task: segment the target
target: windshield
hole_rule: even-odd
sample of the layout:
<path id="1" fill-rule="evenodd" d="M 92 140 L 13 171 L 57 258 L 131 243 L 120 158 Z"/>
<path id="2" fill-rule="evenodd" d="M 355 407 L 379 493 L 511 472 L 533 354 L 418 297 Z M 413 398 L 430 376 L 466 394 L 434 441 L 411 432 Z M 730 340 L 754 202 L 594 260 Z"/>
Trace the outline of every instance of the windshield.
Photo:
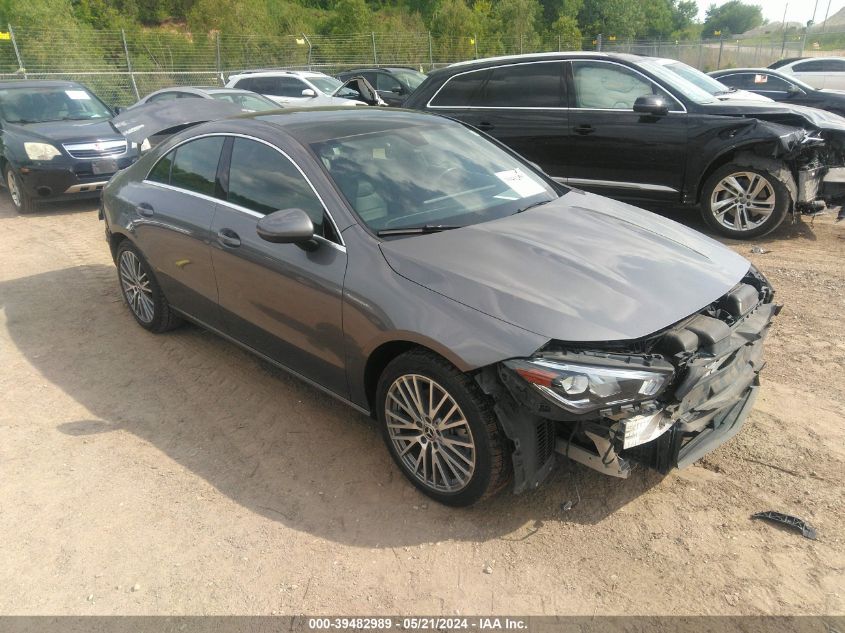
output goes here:
<path id="1" fill-rule="evenodd" d="M 420 72 L 409 70 L 395 70 L 391 73 L 398 77 L 411 91 L 415 90 L 426 79 L 426 75 Z"/>
<path id="2" fill-rule="evenodd" d="M 271 100 L 256 94 L 242 93 L 224 93 L 211 93 L 210 95 L 213 99 L 232 103 L 247 111 L 266 111 L 279 109 L 279 105 Z"/>
<path id="3" fill-rule="evenodd" d="M 321 92 L 325 94 L 330 95 L 338 89 L 343 83 L 332 77 L 325 76 L 327 77 L 307 77 L 306 79 L 316 87 Z"/>
<path id="4" fill-rule="evenodd" d="M 644 59 L 638 62 L 641 68 L 650 72 L 655 76 L 660 79 L 671 88 L 693 102 L 700 104 L 714 103 L 716 100 L 710 92 L 700 87 L 686 78 L 667 68 L 658 62 L 648 59 Z"/>
<path id="5" fill-rule="evenodd" d="M 312 148 L 349 203 L 364 223 L 373 231 L 396 230 L 413 227 L 444 226 L 454 227 L 480 223 L 513 214 L 530 206 L 557 198 L 557 192 L 527 166 L 478 134 L 460 125 L 447 123 L 429 124 L 346 136 L 311 144 Z"/>
<path id="6" fill-rule="evenodd" d="M 109 118 L 113 115 L 104 104 L 84 88 L 75 86 L 71 87 L 56 87 L 34 88 L 26 87 L 4 89 L 0 90 L 0 112 L 5 121 L 13 123 L 32 123 L 67 120 L 85 120 Z"/>
<path id="7" fill-rule="evenodd" d="M 713 95 L 723 94 L 732 90 L 728 87 L 712 77 L 700 71 L 681 62 L 674 62 L 665 65 L 665 67 L 700 88 Z"/>

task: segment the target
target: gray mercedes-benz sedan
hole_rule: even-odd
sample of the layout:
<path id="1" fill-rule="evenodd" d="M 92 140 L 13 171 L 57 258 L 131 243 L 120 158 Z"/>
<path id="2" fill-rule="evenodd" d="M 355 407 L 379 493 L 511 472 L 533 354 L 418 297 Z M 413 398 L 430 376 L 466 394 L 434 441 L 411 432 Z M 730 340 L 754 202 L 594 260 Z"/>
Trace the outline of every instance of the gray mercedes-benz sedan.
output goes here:
<path id="1" fill-rule="evenodd" d="M 629 205 L 560 185 L 505 147 L 461 123 L 437 116 L 398 110 L 341 108 L 252 115 L 197 125 L 166 140 L 112 179 L 102 194 L 106 234 L 118 271 L 120 288 L 137 323 L 155 333 L 171 329 L 184 318 L 216 332 L 377 419 L 393 459 L 416 487 L 446 505 L 468 505 L 511 484 L 516 493 L 538 486 L 560 458 L 574 460 L 612 476 L 626 477 L 636 462 L 663 472 L 691 463 L 737 433 L 755 399 L 763 341 L 777 308 L 770 284 L 747 260 L 696 231 Z"/>

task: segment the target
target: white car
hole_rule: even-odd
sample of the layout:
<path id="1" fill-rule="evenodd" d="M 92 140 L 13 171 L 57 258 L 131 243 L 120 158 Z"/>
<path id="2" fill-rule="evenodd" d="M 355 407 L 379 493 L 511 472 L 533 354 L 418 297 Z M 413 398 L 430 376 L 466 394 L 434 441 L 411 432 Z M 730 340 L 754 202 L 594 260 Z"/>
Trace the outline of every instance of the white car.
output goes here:
<path id="1" fill-rule="evenodd" d="M 722 101 L 740 100 L 745 101 L 773 101 L 769 98 L 753 92 L 734 88 L 725 85 L 708 75 L 682 62 L 666 58 L 650 58 L 655 62 Z"/>
<path id="2" fill-rule="evenodd" d="M 335 105 L 348 106 L 362 105 L 361 103 L 350 98 L 344 98 L 338 95 L 343 93 L 342 89 L 345 84 L 335 78 L 320 72 L 306 71 L 271 70 L 258 70 L 256 71 L 244 71 L 229 77 L 226 87 L 250 90 L 265 96 L 282 105 L 290 107 L 314 107 Z"/>
<path id="3" fill-rule="evenodd" d="M 845 90 L 845 57 L 814 57 L 813 58 L 787 59 L 771 64 L 769 68 L 776 69 L 781 72 L 792 75 L 816 89 L 826 89 Z"/>

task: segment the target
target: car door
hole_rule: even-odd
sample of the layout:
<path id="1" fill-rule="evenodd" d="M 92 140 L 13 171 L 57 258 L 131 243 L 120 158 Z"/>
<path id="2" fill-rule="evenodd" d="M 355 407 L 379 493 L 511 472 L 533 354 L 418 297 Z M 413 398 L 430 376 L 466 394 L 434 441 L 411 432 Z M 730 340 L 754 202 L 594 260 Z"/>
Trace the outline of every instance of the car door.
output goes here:
<path id="1" fill-rule="evenodd" d="M 761 71 L 759 72 L 751 72 L 733 73 L 719 76 L 718 81 L 730 87 L 755 93 L 777 101 L 783 101 L 795 97 L 799 94 L 797 86 L 775 75 Z"/>
<path id="2" fill-rule="evenodd" d="M 224 201 L 218 204 L 212 224 L 212 257 L 219 294 L 219 303 L 225 332 L 256 351 L 336 393 L 347 394 L 341 313 L 343 284 L 347 261 L 346 250 L 320 198 L 304 174 L 287 155 L 271 144 L 255 139 L 234 136 L 227 143 L 228 169 L 224 168 Z M 262 240 L 257 233 L 257 223 L 267 213 L 293 207 L 305 210 L 313 220 L 316 235 L 312 247 L 293 244 L 276 244 Z"/>
<path id="3" fill-rule="evenodd" d="M 648 77 L 633 68 L 615 62 L 599 60 L 573 60 L 567 74 L 570 91 L 569 130 L 567 149 L 561 160 L 565 163 L 562 171 L 552 175 L 564 177 L 568 183 L 618 198 L 675 201 L 679 200 L 685 171 L 687 144 L 687 115 L 683 105 Z M 669 113 L 661 116 L 641 114 L 633 111 L 634 102 L 638 97 L 652 94 L 664 97 L 669 105 Z"/>
<path id="4" fill-rule="evenodd" d="M 834 88 L 837 86 L 828 85 L 829 73 L 832 66 L 828 62 L 828 60 L 809 60 L 795 63 L 791 66 L 784 69 L 806 83 L 817 89 L 830 88 Z"/>
<path id="5" fill-rule="evenodd" d="M 216 176 L 224 138 L 220 136 L 208 136 L 184 143 L 169 152 L 156 163 L 141 186 L 127 189 L 138 214 L 134 226 L 134 239 L 153 269 L 165 295 L 172 306 L 213 327 L 219 326 L 218 297 L 209 245 L 211 238 L 211 227 L 216 204 Z"/>
<path id="6" fill-rule="evenodd" d="M 459 74 L 450 78 L 432 98 L 428 109 L 466 122 L 486 132 L 539 166 L 552 176 L 560 175 L 563 167 L 562 156 L 569 151 L 567 144 L 567 111 L 563 70 L 565 61 L 551 60 L 506 65 Z"/>
<path id="7" fill-rule="evenodd" d="M 365 77 L 375 88 L 381 98 L 390 106 L 397 106 L 401 104 L 407 95 L 407 92 L 404 87 L 397 79 L 387 72 L 375 72 L 373 79 L 369 76 L 365 75 Z M 375 83 L 372 82 L 375 78 Z"/>

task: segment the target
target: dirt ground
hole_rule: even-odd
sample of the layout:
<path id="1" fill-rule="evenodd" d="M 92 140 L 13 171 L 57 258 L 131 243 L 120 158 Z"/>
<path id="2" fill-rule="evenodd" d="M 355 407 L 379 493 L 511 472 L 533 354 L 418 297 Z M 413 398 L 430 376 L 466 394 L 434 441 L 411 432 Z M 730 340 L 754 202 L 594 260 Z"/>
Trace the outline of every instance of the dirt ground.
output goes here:
<path id="1" fill-rule="evenodd" d="M 756 244 L 771 252 L 752 255 L 750 243 L 731 244 L 771 278 L 785 307 L 772 329 L 761 397 L 741 434 L 692 468 L 665 476 L 639 470 L 626 481 L 608 478 L 581 467 L 560 467 L 540 490 L 517 498 L 507 493 L 471 510 L 454 510 L 429 502 L 401 477 L 370 420 L 195 326 L 157 337 L 136 326 L 119 296 L 115 271 L 92 203 L 44 207 L 34 215 L 18 216 L 0 191 L 0 614 L 782 614 L 845 614 L 845 418 L 845 226 L 829 215 L 785 227 Z M 748 517 L 761 510 L 776 510 L 801 516 L 818 529 L 818 542 Z M 680 218 L 701 228 L 692 214 Z"/>

